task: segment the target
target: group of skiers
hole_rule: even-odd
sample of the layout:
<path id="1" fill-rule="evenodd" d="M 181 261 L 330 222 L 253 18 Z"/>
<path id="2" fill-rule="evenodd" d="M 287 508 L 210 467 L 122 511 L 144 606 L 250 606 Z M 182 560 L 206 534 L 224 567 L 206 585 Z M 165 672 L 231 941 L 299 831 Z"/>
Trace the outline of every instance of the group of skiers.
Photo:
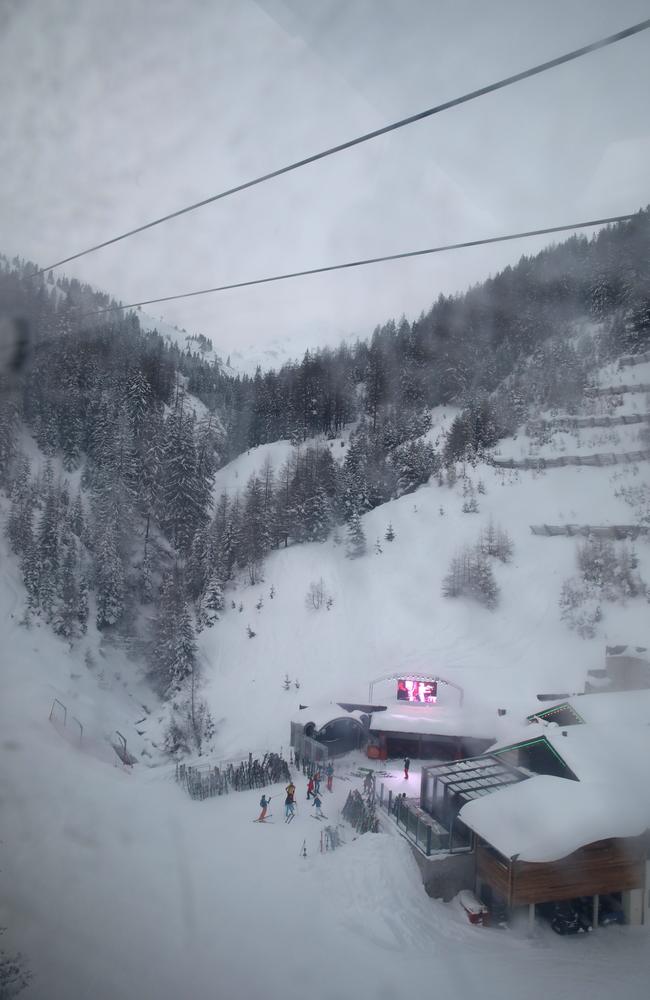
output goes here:
<path id="1" fill-rule="evenodd" d="M 313 776 L 309 777 L 307 788 L 307 800 L 313 800 L 314 815 L 319 818 L 325 817 L 322 811 L 322 802 L 320 789 L 321 781 L 320 770 L 316 770 Z M 295 814 L 295 801 L 296 787 L 291 779 L 285 790 L 285 822 L 290 822 Z M 260 801 L 261 812 L 256 822 L 265 822 L 271 797 L 267 797 L 263 794 Z M 334 768 L 330 761 L 325 770 L 326 782 L 328 791 L 333 792 L 333 784 Z"/>
<path id="2" fill-rule="evenodd" d="M 313 800 L 314 815 L 319 818 L 323 818 L 322 807 L 322 800 L 320 795 L 321 775 L 320 770 L 316 769 L 313 775 L 308 778 L 306 800 Z M 290 822 L 295 816 L 295 801 L 296 787 L 291 779 L 285 790 L 286 794 L 285 801 L 285 822 Z M 271 798 L 263 794 L 260 801 L 261 812 L 256 822 L 265 822 Z M 334 771 L 333 765 L 330 761 L 325 769 L 327 790 L 332 792 Z M 373 774 L 368 772 L 364 784 L 364 789 L 368 792 L 372 788 Z M 405 779 L 409 779 L 410 759 L 406 757 L 403 764 Z M 298 761 L 298 754 L 296 754 L 296 764 Z"/>

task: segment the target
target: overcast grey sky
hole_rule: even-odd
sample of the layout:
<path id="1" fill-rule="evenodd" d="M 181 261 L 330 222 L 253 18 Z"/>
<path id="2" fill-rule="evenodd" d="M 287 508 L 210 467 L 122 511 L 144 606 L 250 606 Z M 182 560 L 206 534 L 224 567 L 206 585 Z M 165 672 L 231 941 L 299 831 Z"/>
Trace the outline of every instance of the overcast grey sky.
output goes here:
<path id="1" fill-rule="evenodd" d="M 288 162 L 562 53 L 650 16 L 647 0 L 392 0 L 0 0 L 0 251 L 33 259 L 41 265 Z M 648 32 L 559 69 L 280 178 L 68 265 L 64 271 L 129 301 L 327 263 L 636 210 L 650 201 L 650 36 Z M 154 307 L 151 312 L 211 338 L 224 354 L 253 346 L 261 352 L 288 340 L 293 352 L 351 334 L 366 335 L 391 316 L 415 317 L 443 292 L 460 290 L 545 243 L 531 240 L 513 245 L 470 250 Z"/>

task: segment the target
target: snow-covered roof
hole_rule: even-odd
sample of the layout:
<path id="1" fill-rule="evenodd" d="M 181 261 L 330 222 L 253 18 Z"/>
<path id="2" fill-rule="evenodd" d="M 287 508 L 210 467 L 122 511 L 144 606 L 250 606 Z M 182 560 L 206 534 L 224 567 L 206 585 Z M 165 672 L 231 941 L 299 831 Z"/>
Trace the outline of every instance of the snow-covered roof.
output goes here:
<path id="1" fill-rule="evenodd" d="M 337 702 L 328 702 L 309 706 L 301 710 L 293 716 L 291 721 L 304 726 L 313 723 L 316 733 L 324 726 L 335 719 L 344 718 L 352 718 L 361 723 L 363 713 L 356 710 L 349 712 L 341 707 Z"/>
<path id="2" fill-rule="evenodd" d="M 579 769 L 584 774 L 593 767 L 589 760 L 599 760 L 599 766 L 607 768 L 609 759 L 620 759 L 620 755 L 627 752 L 624 748 L 632 744 L 629 752 L 634 753 L 635 747 L 640 744 L 640 753 L 650 753 L 650 746 L 646 748 L 646 741 L 650 732 L 650 690 L 616 692 L 596 692 L 565 699 L 539 708 L 537 713 L 552 713 L 554 709 L 569 704 L 586 724 L 557 724 L 551 715 L 531 723 L 525 718 L 517 718 L 512 714 L 500 720 L 496 743 L 489 748 L 490 752 L 538 737 L 545 736 L 580 778 Z M 570 761 L 569 756 L 576 762 L 575 768 Z"/>
<path id="3" fill-rule="evenodd" d="M 562 728 L 551 728 L 544 731 L 544 735 L 581 782 L 606 782 L 611 786 L 618 786 L 622 781 L 633 795 L 637 786 L 645 787 L 647 783 L 648 762 L 650 758 L 650 725 L 633 725 L 620 723 L 615 725 L 581 725 Z"/>
<path id="4" fill-rule="evenodd" d="M 469 827 L 506 857 L 532 862 L 550 862 L 567 856 L 585 845 L 609 838 L 622 838 L 640 836 L 650 827 L 650 796 L 634 794 L 625 783 L 613 786 L 609 783 L 579 782 L 546 775 L 538 775 L 467 803 L 460 811 L 460 819 Z"/>
<path id="5" fill-rule="evenodd" d="M 650 724 L 650 690 L 638 690 L 633 691 L 609 692 L 596 692 L 571 698 L 557 704 L 568 704 L 578 713 L 585 723 L 597 725 L 610 724 Z M 538 711 L 546 713 L 551 712 L 556 705 L 548 705 Z"/>
<path id="6" fill-rule="evenodd" d="M 444 706 L 406 706 L 391 708 L 384 712 L 373 713 L 370 728 L 374 732 L 395 732 L 428 735 L 440 735 L 463 736 L 487 739 L 495 738 L 497 730 L 497 718 L 495 712 L 487 712 L 476 707 Z"/>

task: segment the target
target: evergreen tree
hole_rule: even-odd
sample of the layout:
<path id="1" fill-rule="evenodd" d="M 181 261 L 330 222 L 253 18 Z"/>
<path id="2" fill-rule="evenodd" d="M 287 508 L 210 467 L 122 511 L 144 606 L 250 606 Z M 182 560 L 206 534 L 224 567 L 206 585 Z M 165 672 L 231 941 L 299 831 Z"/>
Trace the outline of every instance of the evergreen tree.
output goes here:
<path id="1" fill-rule="evenodd" d="M 69 536 L 65 541 L 58 595 L 53 612 L 52 623 L 55 632 L 65 638 L 73 638 L 77 633 L 79 627 L 80 607 L 80 597 L 77 579 L 77 555 L 73 538 Z"/>
<path id="2" fill-rule="evenodd" d="M 118 624 L 125 612 L 126 584 L 122 562 L 118 552 L 114 527 L 108 524 L 99 539 L 95 560 L 95 584 L 97 608 L 96 624 L 99 630 Z"/>
<path id="3" fill-rule="evenodd" d="M 367 545 L 362 523 L 359 516 L 356 512 L 350 520 L 348 524 L 348 532 L 346 552 L 347 557 L 353 559 L 361 557 L 366 554 Z"/>
<path id="4" fill-rule="evenodd" d="M 241 557 L 247 568 L 250 582 L 253 586 L 262 579 L 262 565 L 264 556 L 270 547 L 270 541 L 264 497 L 264 490 L 262 482 L 257 475 L 253 475 L 248 481 L 245 493 L 242 526 L 242 546 Z"/>
<path id="5" fill-rule="evenodd" d="M 159 691 L 166 697 L 172 697 L 180 692 L 187 682 L 194 678 L 197 667 L 196 655 L 197 649 L 181 571 L 177 568 L 164 575 L 161 587 L 158 613 L 155 623 L 151 667 L 152 677 Z"/>
<path id="6" fill-rule="evenodd" d="M 18 554 L 25 553 L 31 544 L 33 535 L 33 499 L 30 475 L 30 468 L 28 460 L 23 456 L 19 462 L 11 488 L 11 505 L 7 523 L 7 534 L 13 551 Z"/>

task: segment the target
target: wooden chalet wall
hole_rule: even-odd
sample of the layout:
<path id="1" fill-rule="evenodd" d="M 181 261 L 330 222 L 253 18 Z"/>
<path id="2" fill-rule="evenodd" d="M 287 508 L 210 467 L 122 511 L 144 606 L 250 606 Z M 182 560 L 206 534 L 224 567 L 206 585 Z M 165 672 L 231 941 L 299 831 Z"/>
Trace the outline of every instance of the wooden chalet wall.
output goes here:
<path id="1" fill-rule="evenodd" d="M 489 885 L 511 905 L 548 902 L 644 887 L 646 850 L 644 838 L 636 838 L 603 840 L 587 846 L 562 859 L 547 863 L 508 861 L 481 841 L 477 846 L 477 877 Z"/>

